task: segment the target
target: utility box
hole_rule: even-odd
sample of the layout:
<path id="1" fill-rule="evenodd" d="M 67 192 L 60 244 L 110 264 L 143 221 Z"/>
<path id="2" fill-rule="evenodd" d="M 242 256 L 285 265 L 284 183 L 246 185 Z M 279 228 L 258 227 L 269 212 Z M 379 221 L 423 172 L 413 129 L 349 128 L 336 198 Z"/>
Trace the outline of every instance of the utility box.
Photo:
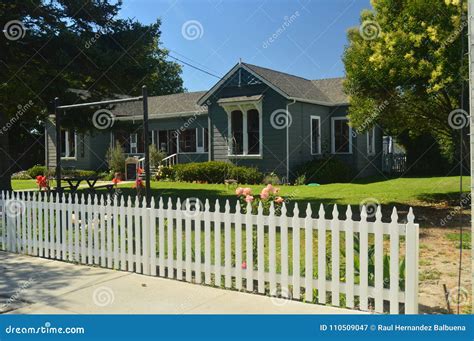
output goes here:
<path id="1" fill-rule="evenodd" d="M 125 179 L 128 180 L 135 180 L 137 177 L 138 158 L 134 157 L 130 157 L 126 159 L 125 164 Z"/>

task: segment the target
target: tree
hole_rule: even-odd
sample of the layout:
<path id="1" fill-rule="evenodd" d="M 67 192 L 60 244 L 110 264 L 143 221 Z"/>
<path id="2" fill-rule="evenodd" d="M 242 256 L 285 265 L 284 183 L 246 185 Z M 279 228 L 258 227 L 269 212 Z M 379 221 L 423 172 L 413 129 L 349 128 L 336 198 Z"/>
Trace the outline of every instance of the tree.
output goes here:
<path id="1" fill-rule="evenodd" d="M 390 134 L 404 136 L 413 139 L 423 135 L 432 136 L 438 144 L 440 151 L 449 161 L 453 161 L 454 152 L 459 146 L 459 130 L 454 129 L 467 122 L 467 116 L 460 117 L 463 113 L 454 110 L 461 108 L 461 85 L 468 89 L 468 68 L 467 55 L 461 65 L 461 45 L 467 46 L 467 6 L 458 0 L 371 0 L 373 9 L 361 12 L 360 27 L 348 30 L 349 43 L 345 50 L 343 58 L 347 75 L 345 88 L 350 97 L 349 115 L 351 123 L 357 131 L 364 131 L 376 124 L 380 124 Z"/>
<path id="2" fill-rule="evenodd" d="M 13 161 L 9 139 L 15 129 L 30 129 L 29 133 L 42 129 L 42 123 L 47 115 L 52 113 L 52 99 L 58 95 L 63 103 L 74 103 L 82 101 L 84 92 L 69 91 L 73 89 L 87 90 L 88 100 L 100 100 L 118 95 L 138 95 L 142 85 L 147 85 L 150 95 L 170 94 L 184 91 L 181 76 L 181 67 L 177 64 L 166 60 L 168 51 L 160 45 L 160 21 L 147 26 L 135 21 L 116 17 L 122 2 L 95 0 L 86 1 L 70 0 L 33 0 L 29 1 L 11 0 L 0 2 L 0 26 L 4 28 L 3 35 L 0 40 L 0 103 L 0 189 L 10 189 L 10 177 Z M 64 125 L 74 125 L 86 128 L 91 126 L 91 117 L 95 109 L 90 108 L 65 117 Z"/>

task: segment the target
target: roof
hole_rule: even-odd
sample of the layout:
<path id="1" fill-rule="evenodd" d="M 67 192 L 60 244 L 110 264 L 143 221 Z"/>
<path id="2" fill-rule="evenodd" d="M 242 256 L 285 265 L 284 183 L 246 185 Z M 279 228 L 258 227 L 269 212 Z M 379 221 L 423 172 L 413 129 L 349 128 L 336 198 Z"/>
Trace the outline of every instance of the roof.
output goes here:
<path id="1" fill-rule="evenodd" d="M 255 95 L 253 96 L 242 96 L 234 97 L 222 98 L 217 101 L 219 103 L 230 103 L 241 102 L 258 101 L 262 99 L 263 95 Z"/>
<path id="2" fill-rule="evenodd" d="M 345 78 L 339 77 L 341 78 L 331 78 L 316 80 L 312 80 L 312 83 L 317 87 L 328 97 L 331 102 L 338 103 L 348 103 L 349 101 L 348 94 L 344 93 L 343 84 Z"/>
<path id="3" fill-rule="evenodd" d="M 198 99 L 204 95 L 206 91 L 198 91 L 196 92 L 188 92 L 168 95 L 156 96 L 152 96 L 148 98 L 148 110 L 150 116 L 160 115 L 167 116 L 176 116 L 188 114 L 192 114 L 198 112 L 202 114 L 206 114 L 208 109 L 204 106 L 199 106 L 197 103 Z M 130 102 L 116 105 L 114 109 L 110 110 L 118 117 L 125 116 L 135 116 L 142 115 L 142 102 Z"/>

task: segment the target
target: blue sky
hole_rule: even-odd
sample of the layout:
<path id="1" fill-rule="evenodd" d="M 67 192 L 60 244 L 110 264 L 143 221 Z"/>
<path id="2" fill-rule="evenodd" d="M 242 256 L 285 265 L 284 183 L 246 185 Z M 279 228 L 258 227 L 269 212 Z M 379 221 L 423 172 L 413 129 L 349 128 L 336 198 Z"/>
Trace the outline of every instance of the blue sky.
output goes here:
<path id="1" fill-rule="evenodd" d="M 359 25 L 359 15 L 362 9 L 370 8 L 370 0 L 186 0 L 125 0 L 119 16 L 135 18 L 142 23 L 151 23 L 160 17 L 162 21 L 162 44 L 176 57 L 203 68 L 216 75 L 223 76 L 240 58 L 246 62 L 313 79 L 342 76 L 344 72 L 341 56 L 347 41 L 346 32 L 348 28 Z M 184 86 L 190 91 L 208 90 L 218 79 L 187 66 L 183 67 Z"/>

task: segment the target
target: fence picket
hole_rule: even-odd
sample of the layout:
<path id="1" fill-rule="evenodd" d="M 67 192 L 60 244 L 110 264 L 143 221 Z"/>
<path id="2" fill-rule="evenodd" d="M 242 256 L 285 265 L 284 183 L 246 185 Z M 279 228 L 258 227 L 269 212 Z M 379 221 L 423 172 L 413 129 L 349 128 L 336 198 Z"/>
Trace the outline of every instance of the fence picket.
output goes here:
<path id="1" fill-rule="evenodd" d="M 76 214 L 73 210 L 74 207 L 72 202 L 73 196 L 69 193 L 68 192 L 67 199 L 67 203 L 66 208 L 67 212 L 66 221 L 67 227 L 66 225 L 67 235 L 67 253 L 68 259 L 69 261 L 73 261 L 73 240 L 74 232 L 76 221 L 77 219 Z"/>
<path id="2" fill-rule="evenodd" d="M 116 270 L 120 269 L 120 234 L 119 229 L 120 217 L 119 213 L 120 197 L 116 194 L 114 194 L 113 199 L 113 255 L 113 266 Z"/>
<path id="3" fill-rule="evenodd" d="M 253 291 L 253 234 L 252 211 L 252 207 L 250 203 L 247 203 L 246 212 L 246 287 L 247 291 Z"/>
<path id="4" fill-rule="evenodd" d="M 134 239 L 133 216 L 133 210 L 131 196 L 128 196 L 127 205 L 127 217 L 126 221 L 127 231 L 127 270 L 133 272 L 134 270 Z"/>
<path id="5" fill-rule="evenodd" d="M 269 236 L 269 281 L 270 295 L 274 296 L 278 296 L 276 284 L 276 238 L 275 209 L 274 204 L 272 201 L 270 205 L 269 216 L 269 224 L 268 226 Z"/>
<path id="6" fill-rule="evenodd" d="M 159 276 L 164 277 L 165 277 L 165 231 L 164 208 L 164 204 L 162 198 L 160 198 L 158 205 L 159 228 Z"/>
<path id="7" fill-rule="evenodd" d="M 331 258 L 332 262 L 331 271 L 331 304 L 334 306 L 339 306 L 340 302 L 340 293 L 339 289 L 340 277 L 340 248 L 339 233 L 340 229 L 339 222 L 339 215 L 336 203 L 333 208 L 331 224 Z"/>
<path id="8" fill-rule="evenodd" d="M 43 212 L 43 200 L 41 200 L 41 193 L 38 193 L 38 205 L 37 203 L 38 211 L 38 256 L 40 257 L 44 257 L 45 249 L 44 251 L 43 238 L 44 229 Z"/>
<path id="9" fill-rule="evenodd" d="M 107 248 L 106 247 L 106 231 L 107 233 L 106 221 L 107 221 L 105 205 L 106 205 L 105 200 L 106 200 L 104 195 L 101 195 L 100 198 L 100 229 L 99 227 L 100 241 L 99 247 L 100 251 L 100 264 L 103 268 L 107 266 L 106 255 Z"/>
<path id="10" fill-rule="evenodd" d="M 194 233 L 195 241 L 195 283 L 202 283 L 201 262 L 202 262 L 201 257 L 201 213 L 202 215 L 201 206 L 201 202 L 198 198 L 195 203 L 194 219 L 194 227 L 195 235 Z"/>
<path id="11" fill-rule="evenodd" d="M 204 227 L 205 235 L 204 233 L 205 253 L 205 284 L 211 284 L 211 231 L 210 226 L 211 222 L 210 207 L 209 201 L 207 198 L 205 202 L 204 213 Z"/>
<path id="12" fill-rule="evenodd" d="M 354 308 L 354 241 L 353 226 L 352 213 L 351 206 L 348 204 L 346 212 L 346 219 L 345 223 L 346 227 L 345 241 L 346 267 L 346 306 L 350 308 Z"/>
<path id="13" fill-rule="evenodd" d="M 135 199 L 134 214 L 134 238 L 135 246 L 134 244 L 135 256 L 135 272 L 139 273 L 143 273 L 142 266 L 142 258 L 141 237 L 142 233 L 141 232 L 141 225 L 140 212 L 141 214 L 139 198 L 138 195 Z"/>
<path id="14" fill-rule="evenodd" d="M 151 272 L 150 272 L 152 276 L 156 276 L 157 274 L 156 249 L 157 251 L 156 245 L 157 247 L 156 234 L 156 207 L 155 200 L 152 196 L 150 204 L 150 258 L 150 264 Z"/>
<path id="15" fill-rule="evenodd" d="M 398 298 L 399 288 L 399 239 L 398 216 L 397 211 L 394 206 L 391 216 L 391 221 L 389 226 L 390 234 L 390 295 L 390 314 L 399 314 L 399 302 Z"/>
<path id="16" fill-rule="evenodd" d="M 93 214 L 93 207 L 92 196 L 88 193 L 87 200 L 87 222 L 86 220 L 87 226 L 87 264 L 92 265 L 93 263 L 93 256 L 94 258 L 93 249 L 93 236 L 94 232 L 93 219 L 94 219 Z"/>
<path id="17" fill-rule="evenodd" d="M 113 220 L 115 220 L 115 216 L 116 215 L 112 216 L 112 200 L 110 195 L 109 193 L 106 197 L 106 226 L 107 224 L 106 236 L 107 252 L 106 250 L 107 265 L 108 269 L 113 267 L 113 241 L 112 236 L 114 228 L 113 225 Z"/>
<path id="18" fill-rule="evenodd" d="M 376 219 L 374 226 L 375 234 L 374 238 L 375 250 L 374 254 L 375 264 L 375 284 L 374 293 L 375 307 L 375 311 L 379 313 L 383 313 L 383 302 L 384 304 L 383 296 L 384 280 L 383 273 L 384 275 L 383 262 L 383 234 L 382 217 L 381 208 L 378 204 L 375 215 Z"/>
<path id="19" fill-rule="evenodd" d="M 293 211 L 292 225 L 293 239 L 293 271 L 292 275 L 293 279 L 293 298 L 299 299 L 301 295 L 300 270 L 300 256 L 301 258 L 300 249 L 300 237 L 299 214 L 299 208 L 297 203 L 295 203 Z"/>
<path id="20" fill-rule="evenodd" d="M 414 217 L 413 210 L 410 206 L 407 217 L 406 232 L 406 273 L 405 296 L 405 314 L 418 314 L 418 237 L 419 235 L 418 230 L 418 226 L 414 224 Z"/>
<path id="21" fill-rule="evenodd" d="M 120 242 L 120 249 L 119 253 L 120 257 L 120 270 L 125 271 L 127 270 L 126 259 L 127 252 L 126 251 L 126 227 L 127 229 L 126 220 L 126 215 L 127 211 L 125 197 L 120 195 L 119 200 L 117 204 L 120 205 L 119 211 L 120 213 L 120 222 L 119 226 Z"/>
<path id="22" fill-rule="evenodd" d="M 219 201 L 220 200 L 216 199 L 214 215 L 214 226 L 215 258 L 214 262 L 215 276 L 215 285 L 219 287 L 221 286 L 221 263 L 222 265 L 221 258 L 221 227 L 220 206 Z"/>
<path id="23" fill-rule="evenodd" d="M 174 278 L 174 269 L 173 265 L 174 259 L 174 231 L 173 214 L 172 199 L 168 197 L 167 211 L 166 209 L 167 225 L 168 230 L 167 233 L 168 240 L 167 245 L 168 248 L 167 253 L 167 269 L 168 267 L 167 276 L 169 278 Z"/>
<path id="24" fill-rule="evenodd" d="M 360 291 L 359 295 L 360 301 L 360 309 L 366 311 L 368 310 L 368 230 L 366 222 L 367 222 L 367 215 L 366 206 L 364 205 L 361 211 L 361 217 L 359 237 L 360 246 L 359 248 L 360 252 L 359 256 L 360 260 Z"/>
<path id="25" fill-rule="evenodd" d="M 326 238 L 325 213 L 323 205 L 321 204 L 318 214 L 318 218 L 317 222 L 318 228 L 318 282 L 318 302 L 321 304 L 326 304 Z"/>
<path id="26" fill-rule="evenodd" d="M 182 281 L 183 271 L 183 251 L 182 236 L 183 238 L 182 223 L 183 219 L 182 216 L 182 204 L 180 199 L 178 197 L 176 207 L 176 232 L 177 240 L 176 253 L 177 257 L 176 261 L 177 279 Z"/>
<path id="27" fill-rule="evenodd" d="M 67 217 L 68 219 L 67 203 L 65 194 L 63 193 L 61 197 L 61 259 L 63 260 L 67 260 Z"/>
<path id="28" fill-rule="evenodd" d="M 51 259 L 56 258 L 57 260 L 57 242 L 55 238 L 56 234 L 56 230 L 57 220 L 56 215 L 57 211 L 56 208 L 56 204 L 57 196 L 55 200 L 55 197 L 52 192 L 50 195 L 49 222 L 50 224 L 50 257 Z"/>
<path id="29" fill-rule="evenodd" d="M 232 276 L 231 278 L 232 255 L 231 224 L 230 205 L 229 200 L 226 200 L 224 218 L 224 231 L 225 235 L 224 240 L 225 263 L 224 261 L 225 267 L 225 287 L 228 288 L 232 287 Z"/>
<path id="30" fill-rule="evenodd" d="M 75 261 L 78 262 L 80 261 L 80 242 L 79 237 L 81 222 L 82 217 L 80 215 L 79 196 L 78 198 L 77 192 L 74 196 L 74 209 L 76 220 L 74 226 L 74 257 Z"/>
<path id="31" fill-rule="evenodd" d="M 265 257 L 264 250 L 264 234 L 263 211 L 263 206 L 261 200 L 258 205 L 257 214 L 257 259 L 258 281 L 258 293 L 265 293 L 265 282 L 264 278 L 265 266 L 264 261 Z"/>
<path id="32" fill-rule="evenodd" d="M 192 260 L 192 237 L 191 222 L 190 218 L 192 214 L 191 209 L 190 199 L 186 199 L 185 224 L 185 278 L 187 282 L 192 282 L 192 270 L 191 266 Z"/>
<path id="33" fill-rule="evenodd" d="M 306 209 L 305 228 L 305 300 L 308 302 L 312 302 L 313 298 L 313 249 L 312 245 L 313 241 L 312 211 L 309 202 Z"/>
<path id="34" fill-rule="evenodd" d="M 238 200 L 236 201 L 235 214 L 235 275 L 236 289 L 241 291 L 242 287 L 242 218 L 240 201 Z"/>
<path id="35" fill-rule="evenodd" d="M 45 258 L 49 258 L 51 257 L 50 250 L 50 240 L 49 219 L 49 210 L 50 202 L 48 196 L 46 192 L 44 192 L 43 195 L 44 203 L 43 207 L 44 221 L 44 226 L 43 224 L 44 232 L 44 256 Z"/>
<path id="36" fill-rule="evenodd" d="M 143 274 L 150 275 L 150 250 L 149 243 L 147 242 L 150 235 L 150 210 L 147 206 L 147 202 L 146 198 L 143 198 L 141 211 L 142 229 L 142 242 L 143 240 L 142 246 L 143 254 L 142 258 L 143 266 Z"/>
<path id="37" fill-rule="evenodd" d="M 94 265 L 98 265 L 100 260 L 99 257 L 99 231 L 101 227 L 100 222 L 99 210 L 100 210 L 99 196 L 95 194 L 94 196 L 93 203 L 94 201 L 93 210 L 93 221 L 92 225 L 93 229 L 93 237 L 94 259 Z"/>
<path id="38" fill-rule="evenodd" d="M 21 227 L 21 238 L 22 254 L 32 254 L 32 242 L 31 229 L 26 227 L 32 226 L 32 215 L 30 214 L 31 208 L 31 200 L 28 200 L 27 193 L 18 193 L 19 205 L 20 209 L 24 209 L 21 219 L 22 226 Z M 20 204 L 24 202 L 24 205 Z"/>
<path id="39" fill-rule="evenodd" d="M 80 202 L 79 207 L 81 220 L 80 221 L 80 243 L 79 247 L 80 251 L 80 262 L 83 264 L 87 263 L 86 262 L 86 249 L 87 245 L 86 238 L 86 227 L 87 225 L 86 216 L 85 196 L 82 192 L 79 199 Z"/>

